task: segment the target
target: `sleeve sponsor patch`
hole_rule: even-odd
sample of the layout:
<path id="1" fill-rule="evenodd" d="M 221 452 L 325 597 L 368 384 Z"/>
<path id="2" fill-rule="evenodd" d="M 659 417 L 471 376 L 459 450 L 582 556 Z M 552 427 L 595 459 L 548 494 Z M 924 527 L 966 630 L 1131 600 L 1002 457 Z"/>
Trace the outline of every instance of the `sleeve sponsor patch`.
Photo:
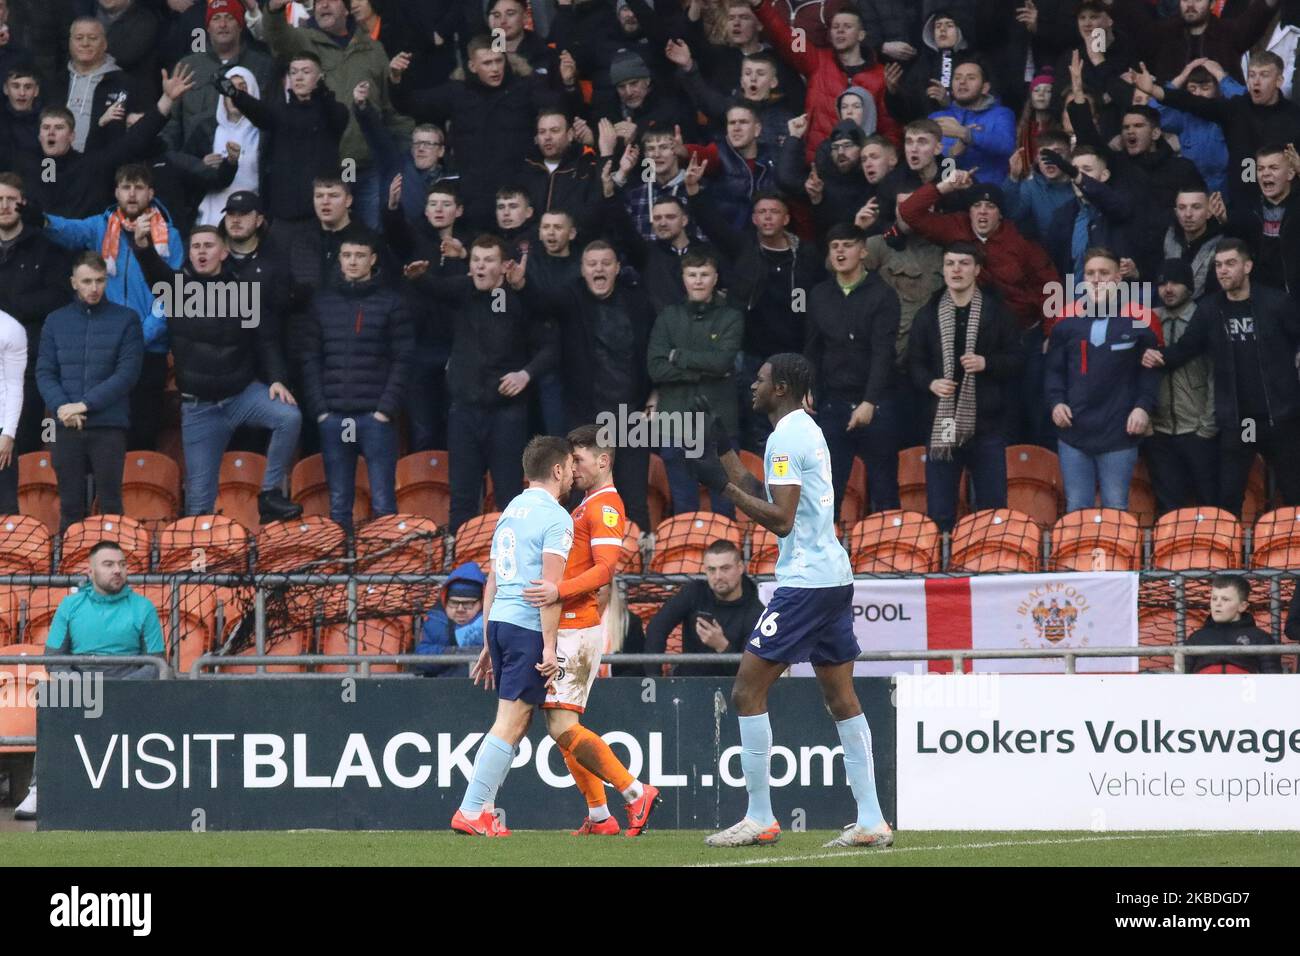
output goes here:
<path id="1" fill-rule="evenodd" d="M 771 472 L 773 476 L 779 478 L 786 477 L 789 473 L 789 456 L 785 455 L 773 456 L 771 460 Z"/>
<path id="2" fill-rule="evenodd" d="M 601 513 L 602 523 L 609 528 L 617 528 L 620 522 L 621 517 L 617 509 L 611 506 L 602 506 Z"/>

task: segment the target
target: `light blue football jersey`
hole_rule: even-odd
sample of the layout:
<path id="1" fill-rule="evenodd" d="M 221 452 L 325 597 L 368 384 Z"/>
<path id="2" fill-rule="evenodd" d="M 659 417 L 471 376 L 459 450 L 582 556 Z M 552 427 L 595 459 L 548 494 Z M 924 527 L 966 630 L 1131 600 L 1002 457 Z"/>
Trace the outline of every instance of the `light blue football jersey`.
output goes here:
<path id="1" fill-rule="evenodd" d="M 777 423 L 766 444 L 764 460 L 765 484 L 768 500 L 772 500 L 771 488 L 780 485 L 800 485 L 801 490 L 792 529 L 786 537 L 778 539 L 778 559 L 774 570 L 778 587 L 817 588 L 836 587 L 851 583 L 853 578 L 850 560 L 835 534 L 834 501 L 830 455 L 821 429 L 804 410 L 798 409 L 787 414 Z"/>
<path id="2" fill-rule="evenodd" d="M 573 539 L 573 523 L 569 514 L 550 493 L 541 488 L 528 488 L 512 500 L 502 512 L 493 534 L 490 556 L 495 577 L 496 589 L 488 620 L 508 623 L 534 631 L 541 631 L 540 611 L 526 602 L 521 592 L 534 580 L 542 578 L 543 553 L 558 554 L 567 560 Z"/>

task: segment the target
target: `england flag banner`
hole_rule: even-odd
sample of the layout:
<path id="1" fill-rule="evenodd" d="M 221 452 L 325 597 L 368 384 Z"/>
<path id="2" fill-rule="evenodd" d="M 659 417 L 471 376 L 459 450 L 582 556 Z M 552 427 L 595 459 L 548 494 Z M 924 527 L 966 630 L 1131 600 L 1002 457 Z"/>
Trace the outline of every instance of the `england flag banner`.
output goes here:
<path id="1" fill-rule="evenodd" d="M 1138 574 L 1130 572 L 1081 573 L 985 575 L 947 578 L 858 579 L 854 581 L 853 618 L 855 635 L 863 651 L 903 650 L 1070 649 L 1094 647 L 1138 647 Z M 968 670 L 992 672 L 1064 673 L 1064 658 L 978 659 L 967 664 Z M 951 660 L 858 662 L 854 667 L 857 675 L 887 676 L 899 673 L 951 672 Z M 1076 669 L 1081 672 L 1137 672 L 1137 657 L 1077 658 Z M 775 581 L 760 584 L 760 597 L 767 603 L 776 589 Z M 812 666 L 804 664 L 791 668 L 795 676 L 812 676 Z"/>

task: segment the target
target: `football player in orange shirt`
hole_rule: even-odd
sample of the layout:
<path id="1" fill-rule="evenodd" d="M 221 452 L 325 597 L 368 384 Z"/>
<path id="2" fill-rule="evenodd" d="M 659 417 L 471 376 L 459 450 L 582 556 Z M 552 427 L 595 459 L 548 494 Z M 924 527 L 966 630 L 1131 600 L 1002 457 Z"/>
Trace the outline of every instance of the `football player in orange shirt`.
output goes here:
<path id="1" fill-rule="evenodd" d="M 576 782 L 588 802 L 588 816 L 574 835 L 616 835 L 621 831 L 618 822 L 609 814 L 602 780 L 610 784 L 625 800 L 628 817 L 627 836 L 635 837 L 645 829 L 651 814 L 661 801 L 658 788 L 637 781 L 599 736 L 578 723 L 600 666 L 604 643 L 601 613 L 596 596 L 600 588 L 611 584 L 621 554 L 626 522 L 624 505 L 611 479 L 614 448 L 601 446 L 597 426 L 587 424 L 567 435 L 574 452 L 574 485 L 587 494 L 572 514 L 575 537 L 561 582 L 535 581 L 522 594 L 537 608 L 562 602 L 556 654 L 560 669 L 542 708 L 561 711 L 571 718 L 571 727 L 554 737 Z M 586 769 L 582 764 L 599 767 L 599 776 Z"/>

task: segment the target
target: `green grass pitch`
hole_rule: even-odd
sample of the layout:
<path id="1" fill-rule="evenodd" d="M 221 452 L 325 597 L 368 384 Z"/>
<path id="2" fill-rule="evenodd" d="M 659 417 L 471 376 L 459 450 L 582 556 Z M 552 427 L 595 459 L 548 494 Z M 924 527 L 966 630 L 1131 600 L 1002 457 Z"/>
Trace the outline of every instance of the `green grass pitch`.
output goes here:
<path id="1" fill-rule="evenodd" d="M 1141 833 L 936 831 L 900 833 L 894 848 L 883 850 L 823 849 L 833 832 L 784 833 L 777 846 L 720 850 L 703 846 L 704 831 L 651 831 L 640 837 L 571 837 L 564 831 L 522 831 L 507 839 L 472 838 L 439 831 L 336 832 L 328 831 L 206 832 L 0 832 L 0 858 L 6 866 L 352 866 L 745 866 L 1243 866 L 1294 866 L 1300 863 L 1300 832 L 1145 832 Z"/>

